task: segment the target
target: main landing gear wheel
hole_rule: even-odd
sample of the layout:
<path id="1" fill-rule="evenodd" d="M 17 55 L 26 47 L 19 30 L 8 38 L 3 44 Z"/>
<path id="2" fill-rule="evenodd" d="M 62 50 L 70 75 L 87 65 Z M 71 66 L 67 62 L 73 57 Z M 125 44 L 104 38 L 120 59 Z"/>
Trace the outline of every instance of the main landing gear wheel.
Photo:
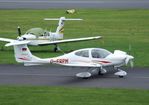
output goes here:
<path id="1" fill-rule="evenodd" d="M 89 79 L 89 77 L 84 77 L 81 79 Z"/>
<path id="2" fill-rule="evenodd" d="M 119 76 L 119 78 L 123 78 L 125 76 Z"/>
<path id="3" fill-rule="evenodd" d="M 99 69 L 98 75 L 104 75 L 103 72 L 102 74 L 100 70 Z"/>

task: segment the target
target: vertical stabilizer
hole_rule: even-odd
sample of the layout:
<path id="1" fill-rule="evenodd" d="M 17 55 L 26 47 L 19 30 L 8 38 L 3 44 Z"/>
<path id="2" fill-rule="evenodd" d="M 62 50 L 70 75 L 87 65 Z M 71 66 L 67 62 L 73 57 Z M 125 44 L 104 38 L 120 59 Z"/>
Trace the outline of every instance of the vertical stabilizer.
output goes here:
<path id="1" fill-rule="evenodd" d="M 15 45 L 14 48 L 15 58 L 17 62 L 27 62 L 34 61 L 38 58 L 34 56 L 33 56 L 30 51 L 28 47 L 26 46 L 28 45 Z"/>
<path id="2" fill-rule="evenodd" d="M 66 17 L 61 17 L 59 20 L 58 26 L 56 30 L 56 34 L 58 39 L 63 39 L 64 27 L 64 23 L 66 19 L 64 18 Z"/>
<path id="3" fill-rule="evenodd" d="M 22 63 L 29 62 L 37 62 L 40 58 L 37 57 L 32 55 L 32 54 L 29 49 L 27 45 L 29 42 L 30 41 L 16 41 L 9 43 L 4 46 L 14 46 L 14 50 L 15 58 L 17 62 L 24 62 Z"/>
<path id="4" fill-rule="evenodd" d="M 43 20 L 59 20 L 57 30 L 56 28 L 56 32 L 52 33 L 55 37 L 57 39 L 63 39 L 64 33 L 64 22 L 70 20 L 81 20 L 83 19 L 75 18 L 69 18 L 62 17 L 58 18 L 46 18 Z"/>

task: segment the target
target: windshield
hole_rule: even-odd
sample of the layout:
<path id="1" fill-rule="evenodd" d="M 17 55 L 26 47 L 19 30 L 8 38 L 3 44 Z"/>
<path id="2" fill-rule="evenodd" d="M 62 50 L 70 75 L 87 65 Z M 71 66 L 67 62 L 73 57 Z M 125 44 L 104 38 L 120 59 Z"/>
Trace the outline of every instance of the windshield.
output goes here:
<path id="1" fill-rule="evenodd" d="M 48 36 L 49 32 L 41 28 L 32 28 L 25 33 L 27 34 L 32 34 L 38 36 Z"/>
<path id="2" fill-rule="evenodd" d="M 112 53 L 104 49 L 92 49 L 91 52 L 92 58 L 104 58 L 108 56 L 108 55 Z"/>

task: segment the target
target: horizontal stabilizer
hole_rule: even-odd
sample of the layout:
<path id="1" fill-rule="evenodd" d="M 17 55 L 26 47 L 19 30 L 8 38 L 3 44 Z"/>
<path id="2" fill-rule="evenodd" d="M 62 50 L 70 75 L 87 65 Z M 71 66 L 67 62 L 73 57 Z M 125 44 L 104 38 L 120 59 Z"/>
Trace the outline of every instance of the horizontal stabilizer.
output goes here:
<path id="1" fill-rule="evenodd" d="M 59 19 L 63 20 L 67 20 L 65 21 L 72 20 L 82 20 L 84 19 L 76 18 L 68 18 L 62 17 L 60 18 L 44 18 L 44 20 L 61 20 Z"/>

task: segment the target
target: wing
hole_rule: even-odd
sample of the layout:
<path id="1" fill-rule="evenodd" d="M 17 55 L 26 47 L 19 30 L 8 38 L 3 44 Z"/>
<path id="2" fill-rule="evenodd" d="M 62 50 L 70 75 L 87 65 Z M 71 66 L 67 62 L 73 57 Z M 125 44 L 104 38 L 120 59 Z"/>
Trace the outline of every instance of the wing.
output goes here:
<path id="1" fill-rule="evenodd" d="M 97 37 L 93 37 L 79 38 L 71 39 L 59 40 L 48 42 L 44 42 L 37 45 L 50 45 L 63 43 L 74 42 L 85 41 L 99 39 L 103 37 L 100 36 L 95 36 Z"/>
<path id="2" fill-rule="evenodd" d="M 11 42 L 16 40 L 5 38 L 0 38 L 0 41 Z"/>
<path id="3" fill-rule="evenodd" d="M 74 67 L 94 67 L 92 68 L 102 67 L 102 65 L 101 64 L 93 63 L 73 63 L 69 64 L 60 64 L 60 65 Z"/>

